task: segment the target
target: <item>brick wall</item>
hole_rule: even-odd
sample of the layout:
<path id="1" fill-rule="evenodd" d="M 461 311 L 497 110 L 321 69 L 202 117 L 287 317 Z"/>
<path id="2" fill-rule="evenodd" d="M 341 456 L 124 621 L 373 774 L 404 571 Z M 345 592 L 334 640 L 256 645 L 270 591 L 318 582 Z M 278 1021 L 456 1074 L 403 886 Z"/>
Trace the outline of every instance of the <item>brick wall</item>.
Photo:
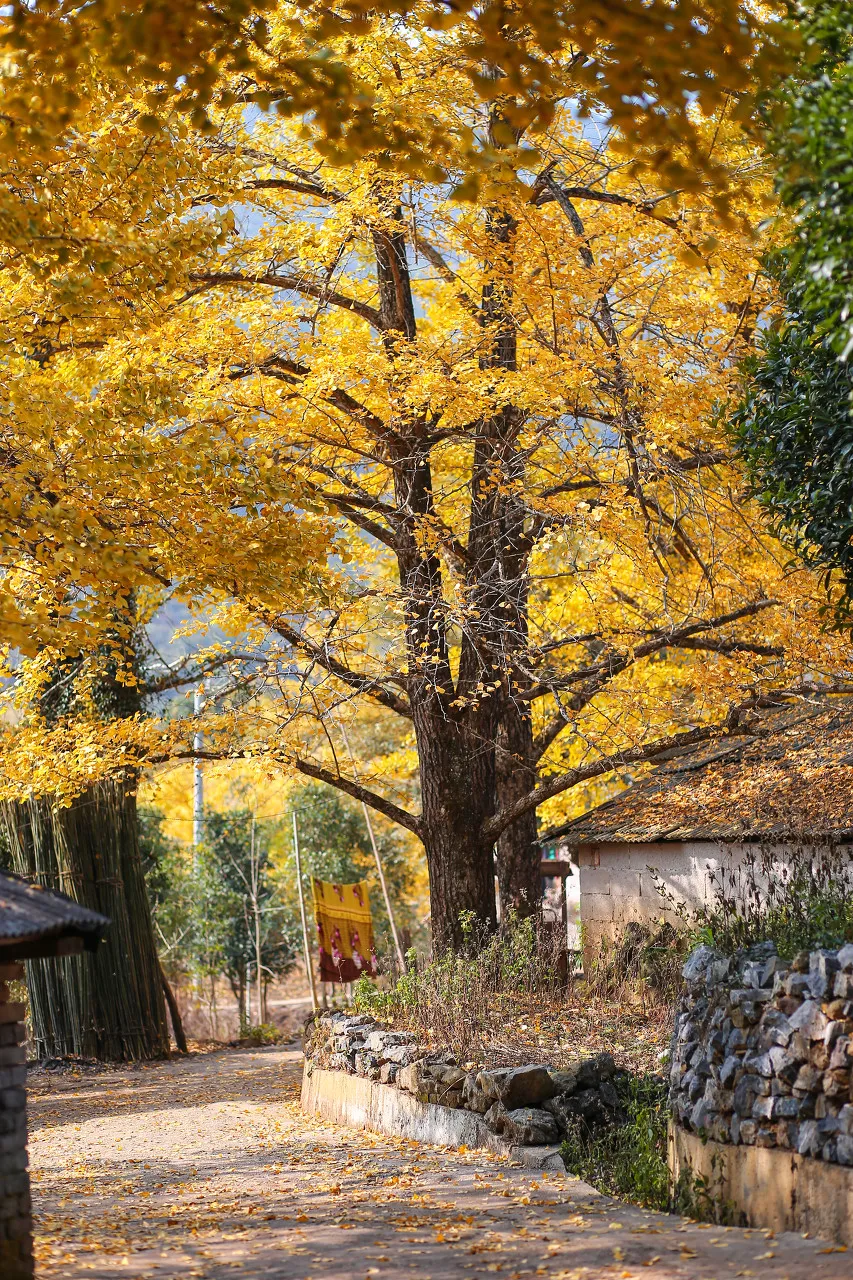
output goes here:
<path id="1" fill-rule="evenodd" d="M 29 1280 L 34 1274 L 32 1250 L 32 1218 L 27 1164 L 26 1093 L 24 1006 L 9 1001 L 9 982 L 22 979 L 24 972 L 22 964 L 0 964 L 0 1277 L 4 1280 Z"/>
<path id="2" fill-rule="evenodd" d="M 711 896 L 710 871 L 725 862 L 731 864 L 742 861 L 744 852 L 739 846 L 722 847 L 712 842 L 673 842 L 657 844 L 615 844 L 581 845 L 577 852 L 580 886 L 580 910 L 585 950 L 590 959 L 597 955 L 602 944 L 618 936 L 630 920 L 654 925 L 664 916 L 677 925 L 678 918 L 667 909 L 667 904 L 658 892 L 651 867 L 673 897 L 694 907 Z"/>

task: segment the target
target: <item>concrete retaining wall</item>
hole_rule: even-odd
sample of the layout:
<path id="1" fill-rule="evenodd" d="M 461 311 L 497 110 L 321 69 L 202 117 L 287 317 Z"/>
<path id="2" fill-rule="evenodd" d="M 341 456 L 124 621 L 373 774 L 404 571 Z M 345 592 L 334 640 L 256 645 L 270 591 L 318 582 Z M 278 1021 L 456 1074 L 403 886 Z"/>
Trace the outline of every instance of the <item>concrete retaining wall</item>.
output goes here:
<path id="1" fill-rule="evenodd" d="M 490 1131 L 480 1117 L 471 1112 L 423 1102 L 401 1089 L 337 1071 L 325 1070 L 306 1060 L 304 1071 L 301 1099 L 302 1110 L 336 1123 L 431 1144 L 473 1149 L 482 1148 L 508 1156 L 511 1161 L 532 1168 L 565 1171 L 558 1147 L 526 1147 L 510 1146 Z"/>
<path id="2" fill-rule="evenodd" d="M 853 1245 L 853 1169 L 776 1149 L 732 1145 L 702 1140 L 673 1124 L 670 1131 L 670 1164 L 676 1176 L 686 1171 L 706 1180 L 711 1193 L 717 1201 L 731 1206 L 735 1216 L 749 1226 L 770 1228 L 778 1233 L 786 1231 L 804 1232 L 846 1245 Z"/>

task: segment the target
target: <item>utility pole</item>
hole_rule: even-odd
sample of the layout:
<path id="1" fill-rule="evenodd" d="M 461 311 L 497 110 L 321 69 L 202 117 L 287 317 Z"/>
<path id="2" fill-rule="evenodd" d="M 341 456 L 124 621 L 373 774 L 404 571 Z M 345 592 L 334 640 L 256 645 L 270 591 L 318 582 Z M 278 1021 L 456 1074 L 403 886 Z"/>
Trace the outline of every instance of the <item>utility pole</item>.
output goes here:
<path id="1" fill-rule="evenodd" d="M 399 966 L 402 974 L 406 973 L 406 963 L 396 926 L 381 860 L 368 807 L 362 799 L 361 804 L 376 864 Z M 354 775 L 357 781 L 357 771 L 353 754 L 347 734 L 342 724 L 338 722 L 339 726 L 352 766 Z"/>
<path id="2" fill-rule="evenodd" d="M 204 803 L 202 763 L 197 756 L 193 763 L 193 871 L 197 871 L 198 851 L 203 839 Z M 194 692 L 194 713 L 196 717 L 200 716 L 203 709 L 202 685 L 197 685 Z M 193 751 L 199 753 L 203 750 L 204 736 L 198 727 L 193 738 Z"/>
<path id="3" fill-rule="evenodd" d="M 301 869 L 301 864 L 296 811 L 293 815 L 293 837 L 297 880 L 301 917 L 305 964 L 310 983 L 313 1012 L 318 1012 L 318 1003 L 309 942 Z"/>

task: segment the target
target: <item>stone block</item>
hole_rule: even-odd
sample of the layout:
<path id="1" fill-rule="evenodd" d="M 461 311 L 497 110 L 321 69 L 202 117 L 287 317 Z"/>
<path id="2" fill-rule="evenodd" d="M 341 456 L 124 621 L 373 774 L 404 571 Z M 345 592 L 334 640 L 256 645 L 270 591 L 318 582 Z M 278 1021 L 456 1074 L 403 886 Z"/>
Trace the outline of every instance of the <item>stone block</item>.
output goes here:
<path id="1" fill-rule="evenodd" d="M 584 896 L 591 894 L 610 896 L 612 891 L 612 873 L 609 867 L 583 868 L 581 873 L 582 885 L 582 891 Z"/>
<path id="2" fill-rule="evenodd" d="M 853 943 L 848 943 L 840 949 L 837 954 L 837 958 L 840 969 L 849 972 L 853 972 Z"/>
<path id="3" fill-rule="evenodd" d="M 593 922 L 597 924 L 612 923 L 614 919 L 614 906 L 611 894 L 593 893 L 584 892 L 581 900 L 582 906 L 582 918 L 584 923 Z"/>
<path id="4" fill-rule="evenodd" d="M 478 1073 L 476 1080 L 477 1086 L 492 1103 L 500 1100 L 504 1080 L 510 1068 L 495 1070 L 484 1070 Z"/>
<path id="5" fill-rule="evenodd" d="M 823 1012 L 819 1003 L 815 1000 L 806 1000 L 790 1017 L 789 1021 L 795 1032 L 799 1032 L 806 1038 L 810 1040 L 822 1039 L 824 1035 L 829 1020 Z"/>
<path id="6" fill-rule="evenodd" d="M 847 972 L 839 972 L 835 975 L 833 987 L 833 993 L 835 997 L 845 1000 L 853 999 L 853 973 Z"/>
<path id="7" fill-rule="evenodd" d="M 739 1132 L 739 1140 L 741 1144 L 748 1145 L 754 1144 L 758 1128 L 757 1123 L 751 1119 L 744 1119 L 740 1121 Z"/>
<path id="8" fill-rule="evenodd" d="M 773 1117 L 777 1100 L 772 1097 L 769 1096 L 756 1098 L 752 1108 L 751 1117 L 756 1120 L 768 1120 Z"/>
<path id="9" fill-rule="evenodd" d="M 824 950 L 811 952 L 809 963 L 809 976 L 812 995 L 819 1000 L 823 1000 L 833 987 L 835 975 L 839 968 L 837 953 Z"/>
<path id="10" fill-rule="evenodd" d="M 733 1086 L 737 1083 L 737 1077 L 738 1073 L 742 1068 L 741 1059 L 734 1055 L 726 1057 L 720 1069 L 718 1078 L 721 1086 L 727 1089 Z"/>
<path id="11" fill-rule="evenodd" d="M 0 1108 L 11 1110 L 16 1110 L 24 1108 L 26 1103 L 26 1096 L 25 1089 L 18 1087 L 9 1087 L 11 1088 L 0 1089 Z"/>
<path id="12" fill-rule="evenodd" d="M 26 1066 L 26 1052 L 23 1045 L 13 1044 L 7 1045 L 0 1045 L 0 1068 L 4 1068 L 19 1065 Z"/>
<path id="13" fill-rule="evenodd" d="M 643 895 L 642 888 L 642 872 L 621 869 L 611 875 L 610 891 L 616 902 L 614 909 L 623 915 L 626 902 L 632 904 L 637 903 Z"/>
<path id="14" fill-rule="evenodd" d="M 0 1004 L 0 1024 L 6 1024 L 23 1023 L 25 1018 L 25 1006 L 21 1003 L 13 1002 Z"/>
<path id="15" fill-rule="evenodd" d="M 503 1120 L 503 1133 L 507 1140 L 521 1146 L 548 1145 L 558 1142 L 559 1132 L 554 1117 L 548 1112 L 542 1109 L 530 1107 L 523 1107 L 508 1110 Z"/>
<path id="16" fill-rule="evenodd" d="M 399 1087 L 413 1094 L 417 1094 L 421 1086 L 421 1064 L 416 1062 L 403 1067 L 400 1069 L 397 1080 Z"/>
<path id="17" fill-rule="evenodd" d="M 495 1101 L 483 1116 L 485 1122 L 494 1133 L 502 1134 L 507 1113 L 506 1109 L 500 1101 Z"/>
<path id="18" fill-rule="evenodd" d="M 799 1070 L 793 1084 L 793 1090 L 795 1095 L 799 1093 L 815 1093 L 820 1089 L 822 1074 L 814 1067 L 809 1064 L 804 1064 Z"/>
<path id="19" fill-rule="evenodd" d="M 571 1095 L 575 1090 L 577 1086 L 577 1072 L 568 1070 L 562 1070 L 560 1071 L 550 1071 L 551 1078 L 556 1087 L 557 1093 L 567 1095 Z"/>
<path id="20" fill-rule="evenodd" d="M 477 1084 L 477 1073 L 470 1073 L 466 1077 L 462 1092 L 463 1104 L 466 1109 L 482 1115 L 486 1113 L 492 1104 L 490 1099 Z"/>
<path id="21" fill-rule="evenodd" d="M 706 945 L 702 945 L 694 949 L 682 968 L 682 976 L 685 982 L 689 984 L 705 981 L 710 965 L 714 962 L 722 958 L 715 948 Z"/>
<path id="22" fill-rule="evenodd" d="M 499 1090 L 500 1099 L 508 1111 L 524 1108 L 536 1107 L 557 1094 L 558 1088 L 545 1067 L 538 1065 L 529 1065 L 514 1069 L 506 1073 Z"/>
<path id="23" fill-rule="evenodd" d="M 814 1156 L 820 1151 L 821 1141 L 817 1122 L 813 1120 L 806 1120 L 800 1126 L 799 1140 L 797 1147 L 798 1154 L 805 1156 Z"/>
<path id="24" fill-rule="evenodd" d="M 382 1051 L 382 1057 L 385 1061 L 397 1064 L 399 1066 L 407 1066 L 416 1060 L 419 1051 L 417 1046 L 413 1044 L 397 1044 Z"/>

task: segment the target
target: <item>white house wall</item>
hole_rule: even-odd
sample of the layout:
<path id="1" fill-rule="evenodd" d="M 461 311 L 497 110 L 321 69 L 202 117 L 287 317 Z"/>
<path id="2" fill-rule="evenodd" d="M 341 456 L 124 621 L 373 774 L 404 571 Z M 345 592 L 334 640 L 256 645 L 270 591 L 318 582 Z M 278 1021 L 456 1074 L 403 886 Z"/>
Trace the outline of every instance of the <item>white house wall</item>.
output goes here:
<path id="1" fill-rule="evenodd" d="M 629 921 L 637 921 L 652 925 L 665 918 L 677 926 L 679 919 L 658 892 L 651 868 L 655 871 L 666 890 L 678 901 L 694 909 L 713 897 L 710 873 L 724 865 L 735 866 L 744 862 L 744 846 L 721 846 L 715 842 L 673 843 L 656 844 L 615 844 L 581 845 L 577 851 L 580 887 L 580 909 L 585 948 L 597 953 L 602 941 L 617 937 Z"/>

